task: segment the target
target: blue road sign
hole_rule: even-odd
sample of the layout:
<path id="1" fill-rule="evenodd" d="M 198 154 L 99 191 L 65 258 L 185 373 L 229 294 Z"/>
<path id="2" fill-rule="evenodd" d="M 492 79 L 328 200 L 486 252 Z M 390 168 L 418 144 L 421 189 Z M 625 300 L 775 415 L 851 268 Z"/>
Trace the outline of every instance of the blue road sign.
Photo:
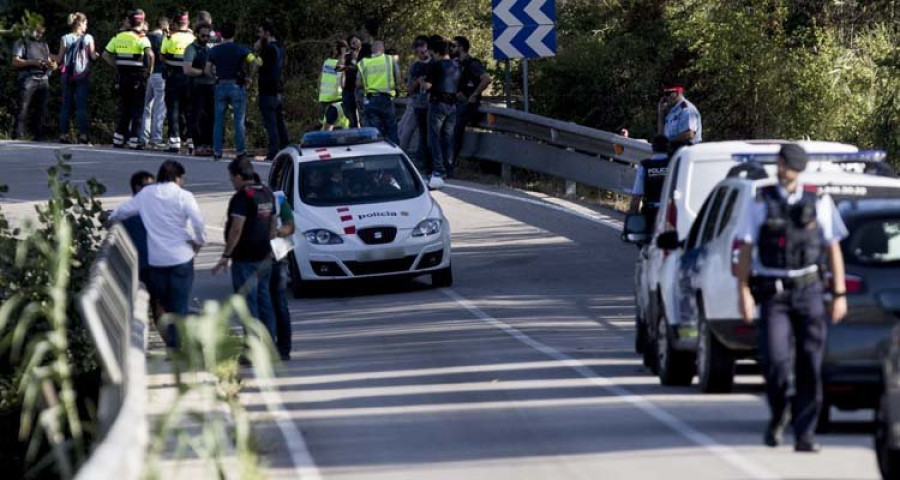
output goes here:
<path id="1" fill-rule="evenodd" d="M 555 0 L 492 0 L 494 58 L 502 60 L 516 58 L 535 58 L 555 56 L 557 49 Z"/>

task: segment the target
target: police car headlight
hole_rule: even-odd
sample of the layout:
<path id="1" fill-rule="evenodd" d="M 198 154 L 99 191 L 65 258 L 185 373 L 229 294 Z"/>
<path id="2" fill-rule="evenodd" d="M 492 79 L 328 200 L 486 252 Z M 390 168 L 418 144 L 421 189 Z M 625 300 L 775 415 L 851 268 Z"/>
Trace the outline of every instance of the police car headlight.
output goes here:
<path id="1" fill-rule="evenodd" d="M 324 245 L 342 244 L 343 242 L 339 235 L 324 229 L 317 229 L 304 232 L 305 237 L 311 244 Z"/>
<path id="2" fill-rule="evenodd" d="M 442 223 L 440 219 L 426 219 L 418 224 L 413 230 L 412 236 L 416 237 L 432 235 L 435 234 L 440 233 L 441 229 L 441 223 Z"/>

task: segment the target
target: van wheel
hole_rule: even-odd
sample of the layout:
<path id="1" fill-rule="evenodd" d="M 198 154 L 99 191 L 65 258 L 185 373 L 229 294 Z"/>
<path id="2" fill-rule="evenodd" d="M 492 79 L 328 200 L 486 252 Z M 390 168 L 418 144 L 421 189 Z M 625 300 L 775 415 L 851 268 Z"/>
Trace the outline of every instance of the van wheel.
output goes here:
<path id="1" fill-rule="evenodd" d="M 703 393 L 729 393 L 733 388 L 735 369 L 735 360 L 730 350 L 717 339 L 711 330 L 701 306 L 699 310 L 697 364 L 698 385 Z"/>
<path id="2" fill-rule="evenodd" d="M 431 274 L 432 280 L 432 286 L 436 288 L 443 288 L 452 286 L 453 282 L 452 265 Z"/>
<path id="3" fill-rule="evenodd" d="M 661 312 L 658 316 L 657 331 L 657 373 L 661 383 L 667 386 L 689 386 L 693 379 L 695 367 L 695 357 L 692 352 L 686 352 L 678 351 L 672 348 L 672 333 L 665 318 L 665 314 Z"/>
<path id="4" fill-rule="evenodd" d="M 822 403 L 816 427 L 816 432 L 821 434 L 828 433 L 831 427 L 831 406 L 828 402 L 828 398 L 825 398 Z"/>
<path id="5" fill-rule="evenodd" d="M 656 339 L 655 324 L 648 322 L 644 322 L 643 327 L 645 338 L 643 344 L 642 358 L 643 364 L 652 374 L 656 375 L 658 371 L 657 366 L 657 358 L 656 347 L 657 343 Z"/>
<path id="6" fill-rule="evenodd" d="M 890 431 L 892 427 L 887 414 L 887 396 L 881 398 L 882 399 L 875 416 L 875 432 L 874 434 L 875 446 L 879 468 L 884 479 L 892 479 L 900 477 L 900 450 L 892 448 L 891 442 Z"/>

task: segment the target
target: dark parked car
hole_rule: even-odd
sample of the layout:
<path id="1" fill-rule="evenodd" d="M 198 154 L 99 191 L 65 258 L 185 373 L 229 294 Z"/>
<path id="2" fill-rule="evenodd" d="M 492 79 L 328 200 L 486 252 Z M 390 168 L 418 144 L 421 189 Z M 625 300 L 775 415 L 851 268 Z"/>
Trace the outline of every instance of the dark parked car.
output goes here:
<path id="1" fill-rule="evenodd" d="M 883 370 L 884 390 L 876 416 L 875 435 L 875 447 L 879 466 L 884 480 L 900 478 L 900 326 L 896 326 L 892 331 L 891 337 L 885 344 L 886 355 L 884 355 L 882 365 Z"/>

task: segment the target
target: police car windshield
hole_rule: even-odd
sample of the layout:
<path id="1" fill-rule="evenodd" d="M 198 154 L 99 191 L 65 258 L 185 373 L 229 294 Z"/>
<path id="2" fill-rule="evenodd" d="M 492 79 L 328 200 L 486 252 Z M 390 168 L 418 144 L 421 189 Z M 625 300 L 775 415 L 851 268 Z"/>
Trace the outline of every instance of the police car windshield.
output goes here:
<path id="1" fill-rule="evenodd" d="M 409 164 L 399 155 L 381 155 L 379 156 L 353 157 L 303 163 L 299 164 L 299 190 L 301 200 L 308 205 L 317 206 L 336 206 L 378 203 L 411 199 L 424 193 L 424 186 Z"/>
<path id="2" fill-rule="evenodd" d="M 900 261 L 900 218 L 881 218 L 871 219 L 855 226 L 849 237 L 842 242 L 843 249 L 848 263 L 859 265 L 878 266 L 897 265 Z"/>

